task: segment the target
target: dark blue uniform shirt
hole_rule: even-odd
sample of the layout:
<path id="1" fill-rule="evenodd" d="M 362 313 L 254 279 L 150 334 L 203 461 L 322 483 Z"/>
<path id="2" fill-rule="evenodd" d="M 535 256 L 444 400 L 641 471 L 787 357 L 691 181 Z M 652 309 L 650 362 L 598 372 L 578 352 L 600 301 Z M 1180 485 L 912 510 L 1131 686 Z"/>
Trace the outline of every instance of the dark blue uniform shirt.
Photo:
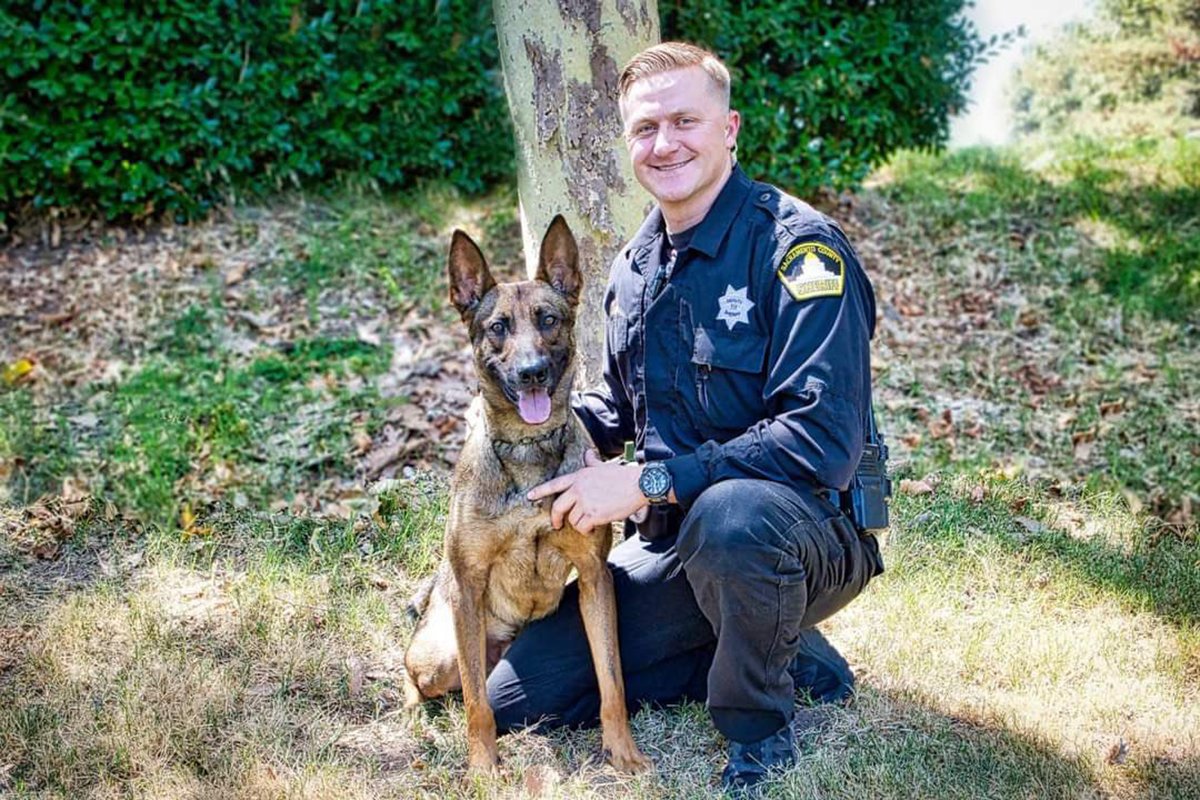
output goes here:
<path id="1" fill-rule="evenodd" d="M 677 499 L 685 509 L 710 485 L 730 478 L 755 478 L 844 490 L 863 452 L 870 395 L 869 343 L 875 324 L 874 294 L 851 246 L 837 223 L 767 183 L 752 182 L 737 166 L 710 210 L 677 255 L 667 283 L 655 297 L 652 285 L 663 259 L 665 229 L 660 208 L 653 209 L 634 238 L 613 262 L 605 302 L 607 320 L 603 384 L 576 395 L 575 409 L 604 455 L 620 455 L 625 441 L 636 440 L 639 460 L 664 460 L 672 474 Z"/>

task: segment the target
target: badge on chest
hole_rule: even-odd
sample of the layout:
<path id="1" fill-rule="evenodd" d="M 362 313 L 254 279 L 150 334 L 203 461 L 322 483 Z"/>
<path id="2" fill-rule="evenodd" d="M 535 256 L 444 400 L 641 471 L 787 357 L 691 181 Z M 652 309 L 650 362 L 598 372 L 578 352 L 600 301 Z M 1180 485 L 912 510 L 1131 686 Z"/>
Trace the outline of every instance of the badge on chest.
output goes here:
<path id="1" fill-rule="evenodd" d="M 749 312 L 756 304 L 748 298 L 748 286 L 737 289 L 728 284 L 725 293 L 718 299 L 719 309 L 716 319 L 720 322 L 725 322 L 728 330 L 733 330 L 738 323 L 744 323 L 749 324 Z"/>

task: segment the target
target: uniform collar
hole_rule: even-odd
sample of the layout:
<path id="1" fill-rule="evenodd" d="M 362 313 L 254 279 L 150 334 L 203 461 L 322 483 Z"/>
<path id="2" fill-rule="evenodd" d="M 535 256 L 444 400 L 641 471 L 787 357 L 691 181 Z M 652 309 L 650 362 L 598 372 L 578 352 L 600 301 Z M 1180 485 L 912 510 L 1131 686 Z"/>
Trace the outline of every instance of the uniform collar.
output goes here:
<path id="1" fill-rule="evenodd" d="M 689 249 L 698 250 L 710 258 L 716 255 L 739 210 L 750 192 L 752 183 L 739 166 L 735 165 L 730 176 L 712 206 L 697 227 L 689 243 Z"/>
<path id="2" fill-rule="evenodd" d="M 735 165 L 730 175 L 707 214 L 697 225 L 689 244 L 689 249 L 698 250 L 710 258 L 715 256 L 729 229 L 735 216 L 749 194 L 753 184 L 739 166 Z M 665 230 L 661 208 L 655 205 L 629 244 L 629 249 L 634 253 L 633 267 L 640 272 L 647 252 L 653 252 Z"/>
<path id="3" fill-rule="evenodd" d="M 664 230 L 664 223 L 661 210 L 656 204 L 649 213 L 639 229 L 629 243 L 628 251 L 632 253 L 631 266 L 637 273 L 642 273 L 647 260 L 648 255 L 658 252 L 658 245 Z"/>

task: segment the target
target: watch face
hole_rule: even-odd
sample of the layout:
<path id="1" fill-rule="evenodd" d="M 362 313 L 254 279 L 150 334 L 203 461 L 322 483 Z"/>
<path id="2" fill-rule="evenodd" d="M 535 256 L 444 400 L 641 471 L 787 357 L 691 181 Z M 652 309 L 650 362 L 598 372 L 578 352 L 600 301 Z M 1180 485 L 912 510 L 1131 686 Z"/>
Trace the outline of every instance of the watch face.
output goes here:
<path id="1" fill-rule="evenodd" d="M 670 472 L 661 464 L 650 464 L 644 468 L 640 477 L 640 487 L 644 495 L 652 499 L 664 498 L 670 489 L 671 481 Z"/>

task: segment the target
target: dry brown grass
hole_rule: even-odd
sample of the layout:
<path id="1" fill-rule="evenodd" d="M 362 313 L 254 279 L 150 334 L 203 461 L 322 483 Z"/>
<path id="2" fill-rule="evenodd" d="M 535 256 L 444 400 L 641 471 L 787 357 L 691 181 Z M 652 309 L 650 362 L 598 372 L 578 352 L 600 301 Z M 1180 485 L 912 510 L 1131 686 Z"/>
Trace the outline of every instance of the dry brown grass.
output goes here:
<path id="1" fill-rule="evenodd" d="M 400 565 L 372 561 L 351 551 L 305 562 L 246 536 L 255 529 L 242 520 L 239 547 L 198 554 L 159 540 L 142 562 L 122 557 L 128 545 L 89 533 L 82 546 L 97 548 L 100 562 L 138 565 L 97 582 L 74 584 L 61 593 L 43 591 L 48 575 L 32 561 L 5 573 L 4 598 L 29 590 L 30 602 L 6 606 L 1 626 L 28 632 L 0 675 L 0 779 L 10 797 L 131 798 L 202 798 L 617 797 L 662 798 L 716 796 L 724 745 L 701 706 L 639 712 L 633 734 L 658 767 L 653 775 L 630 779 L 599 761 L 597 731 L 526 732 L 501 738 L 502 775 L 491 781 L 465 777 L 465 725 L 458 700 L 426 705 L 414 719 L 399 713 L 400 656 L 411 627 L 402 609 L 411 580 Z M 948 550 L 924 527 L 934 523 L 900 506 L 901 520 L 888 545 L 889 572 L 825 627 L 859 671 L 860 695 L 852 706 L 815 710 L 815 724 L 802 740 L 801 765 L 771 786 L 778 797 L 1183 797 L 1200 786 L 1200 674 L 1195 667 L 1200 641 L 1195 626 L 1169 621 L 1047 560 L 1008 550 L 1000 528 L 983 525 Z M 1120 542 L 1139 521 L 1130 515 L 1066 506 L 1060 514 L 1104 541 Z M 950 515 L 968 488 L 950 483 L 930 502 L 935 514 Z M 85 558 L 69 546 L 64 558 Z"/>

